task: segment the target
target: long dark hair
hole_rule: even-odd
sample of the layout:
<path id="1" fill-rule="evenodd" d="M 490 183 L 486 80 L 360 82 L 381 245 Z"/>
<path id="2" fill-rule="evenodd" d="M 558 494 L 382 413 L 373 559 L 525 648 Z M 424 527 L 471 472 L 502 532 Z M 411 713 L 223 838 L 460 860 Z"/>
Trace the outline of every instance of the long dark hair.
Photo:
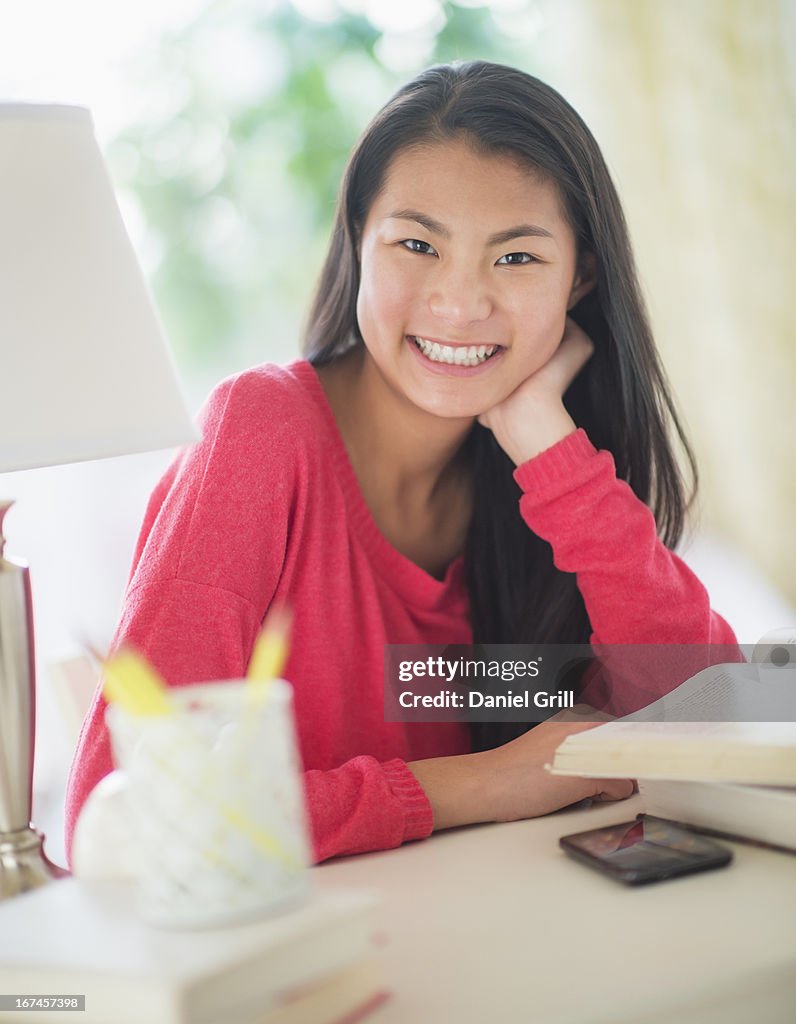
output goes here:
<path id="1" fill-rule="evenodd" d="M 466 139 L 479 153 L 511 155 L 557 186 L 581 256 L 591 252 L 596 260 L 597 286 L 569 313 L 594 341 L 594 354 L 568 391 L 564 401 L 575 423 L 584 428 L 593 444 L 613 453 L 618 474 L 653 511 L 662 541 L 673 547 L 683 531 L 688 503 L 686 486 L 669 439 L 671 430 L 679 440 L 695 492 L 697 476 L 694 459 L 675 409 L 655 347 L 638 283 L 627 229 L 619 199 L 597 143 L 578 114 L 554 89 L 522 71 L 484 61 L 430 67 L 400 89 L 373 119 L 355 147 L 344 174 L 331 243 L 305 329 L 303 352 L 314 365 L 328 363 L 362 340 L 356 317 L 359 270 L 357 246 L 369 210 L 396 154 L 421 143 Z M 515 467 L 488 430 L 475 423 L 465 443 L 474 478 L 474 503 L 464 555 L 474 643 L 589 643 L 590 623 L 574 577 L 555 568 L 550 547 L 528 528 L 517 511 L 520 492 L 512 474 Z M 512 722 L 472 725 L 473 749 L 485 749 L 502 743 L 528 728 Z"/>

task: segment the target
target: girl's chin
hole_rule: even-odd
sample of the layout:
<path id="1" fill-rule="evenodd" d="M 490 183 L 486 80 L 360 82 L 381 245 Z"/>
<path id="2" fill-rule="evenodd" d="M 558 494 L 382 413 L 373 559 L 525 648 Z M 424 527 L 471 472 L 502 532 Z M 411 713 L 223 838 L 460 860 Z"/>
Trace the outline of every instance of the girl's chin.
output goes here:
<path id="1" fill-rule="evenodd" d="M 444 396 L 433 396 L 410 394 L 409 396 L 415 405 L 435 418 L 447 420 L 474 420 L 483 413 L 487 411 L 483 403 L 463 402 L 459 396 L 448 398 Z"/>

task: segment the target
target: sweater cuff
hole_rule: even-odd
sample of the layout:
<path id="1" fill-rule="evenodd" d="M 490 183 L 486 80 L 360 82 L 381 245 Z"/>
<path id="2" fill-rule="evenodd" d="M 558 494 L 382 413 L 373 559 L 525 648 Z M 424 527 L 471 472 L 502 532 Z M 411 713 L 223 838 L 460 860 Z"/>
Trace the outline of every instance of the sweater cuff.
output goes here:
<path id="1" fill-rule="evenodd" d="M 400 802 L 404 811 L 404 833 L 402 842 L 429 837 L 433 830 L 433 810 L 424 790 L 405 762 L 398 758 L 382 764 L 384 774 L 393 793 Z"/>
<path id="2" fill-rule="evenodd" d="M 592 444 L 584 430 L 579 428 L 544 451 L 523 463 L 514 470 L 513 477 L 523 492 L 538 491 L 569 477 L 600 453 Z"/>

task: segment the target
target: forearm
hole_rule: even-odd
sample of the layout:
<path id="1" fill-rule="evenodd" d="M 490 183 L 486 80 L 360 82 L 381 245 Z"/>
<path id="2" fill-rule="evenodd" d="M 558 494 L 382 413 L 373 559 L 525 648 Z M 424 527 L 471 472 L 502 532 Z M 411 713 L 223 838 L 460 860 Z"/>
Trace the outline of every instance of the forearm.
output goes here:
<path id="1" fill-rule="evenodd" d="M 496 778 L 489 752 L 475 753 L 434 758 L 408 763 L 408 767 L 423 789 L 432 808 L 435 831 L 463 825 L 495 821 L 495 807 Z"/>
<path id="2" fill-rule="evenodd" d="M 633 792 L 633 784 L 628 780 L 591 779 L 551 775 L 546 769 L 559 745 L 568 735 L 594 727 L 595 723 L 566 721 L 556 718 L 539 724 L 516 739 L 496 748 L 472 754 L 445 757 L 409 763 L 408 767 L 423 788 L 432 807 L 434 831 L 456 826 L 486 822 L 509 822 L 544 815 L 588 797 L 603 800 L 623 799 Z"/>

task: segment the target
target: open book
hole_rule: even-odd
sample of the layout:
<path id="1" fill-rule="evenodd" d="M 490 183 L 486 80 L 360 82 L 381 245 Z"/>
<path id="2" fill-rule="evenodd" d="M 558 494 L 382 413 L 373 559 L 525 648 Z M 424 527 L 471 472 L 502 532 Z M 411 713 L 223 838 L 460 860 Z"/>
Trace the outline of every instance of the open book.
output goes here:
<path id="1" fill-rule="evenodd" d="M 755 648 L 752 663 L 714 665 L 700 672 L 663 697 L 629 716 L 568 737 L 556 750 L 550 771 L 554 774 L 607 778 L 624 777 L 658 779 L 708 780 L 796 787 L 796 630 L 778 631 L 765 635 Z"/>

